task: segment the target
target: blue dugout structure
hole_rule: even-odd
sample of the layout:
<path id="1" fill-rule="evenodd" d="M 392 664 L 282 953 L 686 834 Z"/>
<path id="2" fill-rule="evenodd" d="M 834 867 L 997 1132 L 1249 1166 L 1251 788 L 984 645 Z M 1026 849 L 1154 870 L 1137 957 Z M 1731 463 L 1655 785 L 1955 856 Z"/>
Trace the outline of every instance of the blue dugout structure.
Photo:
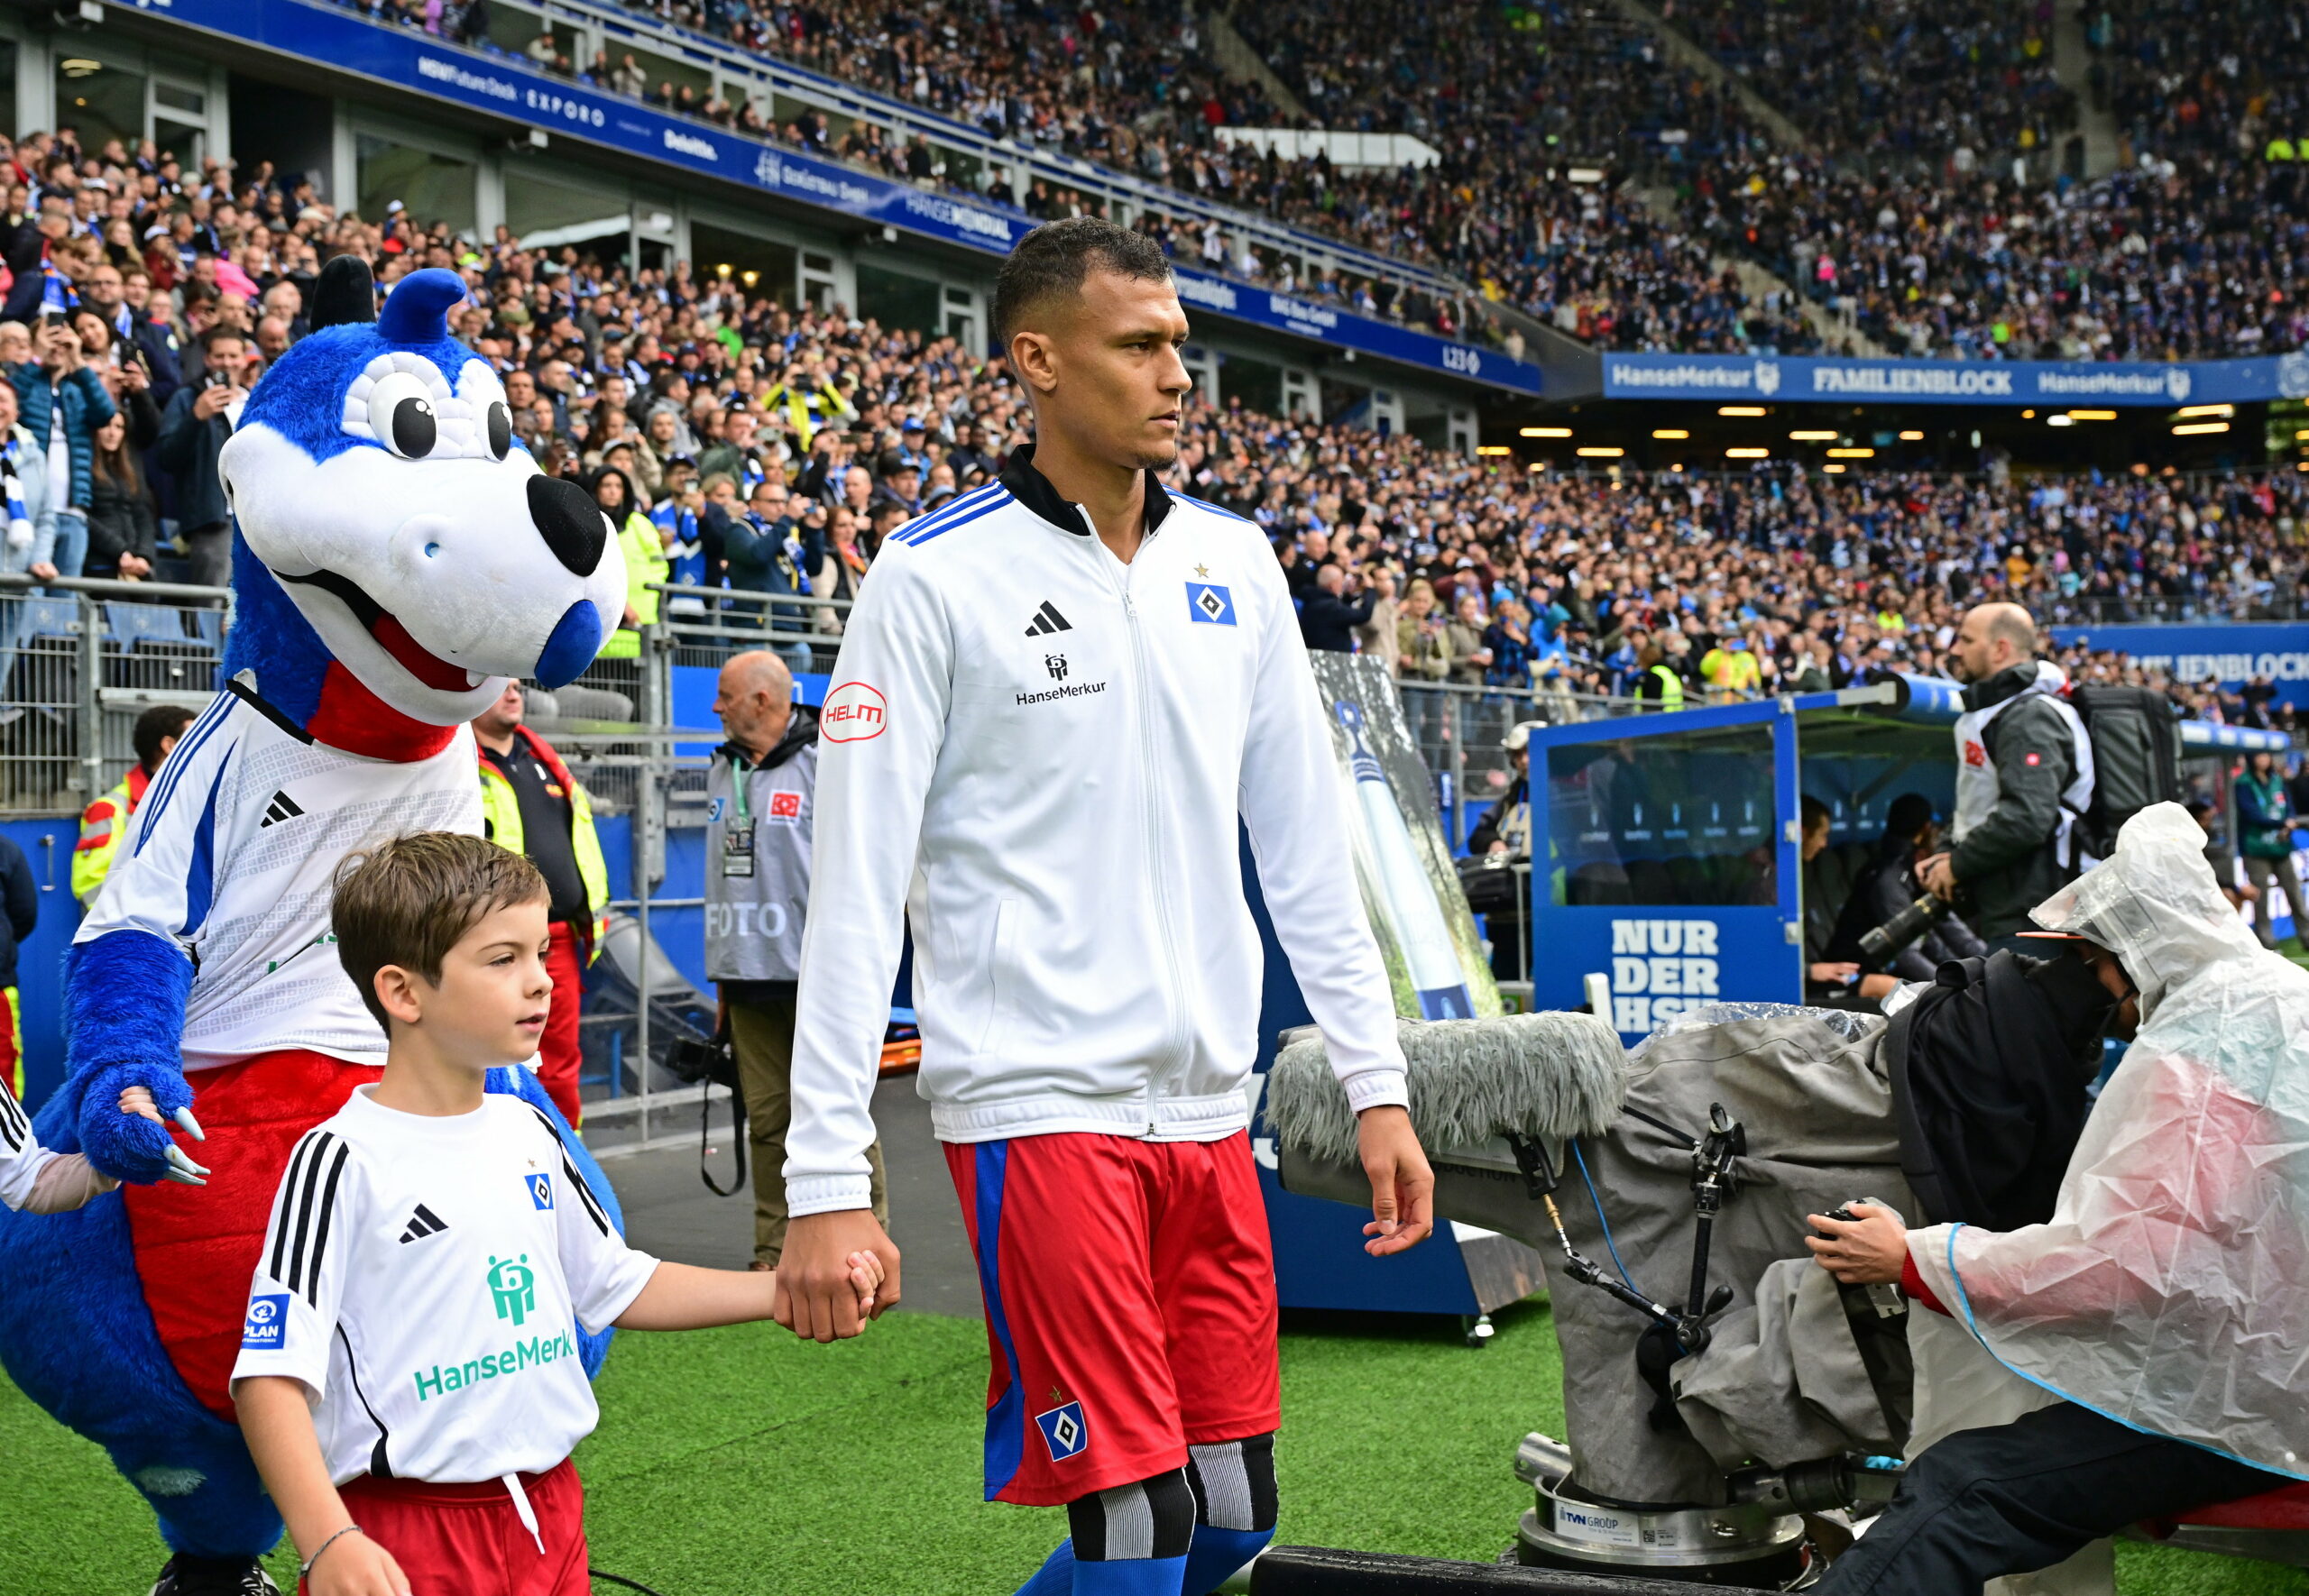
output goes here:
<path id="1" fill-rule="evenodd" d="M 1604 977 L 1613 1022 L 1630 1044 L 1685 1008 L 1716 1000 L 1802 1002 L 1803 968 L 1799 803 L 1807 794 L 1829 806 L 1832 846 L 1874 842 L 1892 799 L 1908 791 L 1926 793 L 1943 815 L 1953 811 L 1955 762 L 1951 729 L 1962 711 L 1961 689 L 1955 682 L 1903 675 L 1863 687 L 1534 729 L 1530 741 L 1534 835 L 1532 884 L 1533 1004 L 1540 1008 L 1578 1008 L 1589 1002 L 1588 977 Z M 2194 720 L 2181 724 L 2184 762 L 2290 746 L 2283 734 Z"/>

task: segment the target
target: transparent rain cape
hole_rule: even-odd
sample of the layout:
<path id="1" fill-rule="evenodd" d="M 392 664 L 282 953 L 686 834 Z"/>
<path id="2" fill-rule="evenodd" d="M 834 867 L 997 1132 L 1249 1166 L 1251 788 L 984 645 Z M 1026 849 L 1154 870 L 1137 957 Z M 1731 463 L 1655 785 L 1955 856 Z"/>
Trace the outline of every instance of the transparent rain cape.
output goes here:
<path id="1" fill-rule="evenodd" d="M 2074 932 L 2114 951 L 2140 992 L 2139 1037 L 2099 1099 L 2068 1167 L 2051 1222 L 2002 1234 L 1955 1225 L 1913 1233 L 1909 1252 L 1937 1298 L 2015 1372 L 2116 1421 L 2218 1451 L 2263 1469 L 2309 1479 L 2309 972 L 2264 949 L 2215 886 L 2199 828 L 2176 803 L 2148 808 L 2122 829 L 2114 856 L 2035 909 L 2045 929 Z"/>

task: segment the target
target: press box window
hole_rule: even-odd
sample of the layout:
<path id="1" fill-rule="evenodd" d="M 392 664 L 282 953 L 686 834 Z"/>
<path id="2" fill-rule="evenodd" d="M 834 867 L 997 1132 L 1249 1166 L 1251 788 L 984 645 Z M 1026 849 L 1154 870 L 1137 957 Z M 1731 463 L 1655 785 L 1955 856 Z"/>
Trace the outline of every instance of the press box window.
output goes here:
<path id="1" fill-rule="evenodd" d="M 1771 735 L 1770 727 L 1562 746 L 1547 750 L 1550 900 L 1557 905 L 1715 906 L 1772 904 L 1778 898 Z"/>

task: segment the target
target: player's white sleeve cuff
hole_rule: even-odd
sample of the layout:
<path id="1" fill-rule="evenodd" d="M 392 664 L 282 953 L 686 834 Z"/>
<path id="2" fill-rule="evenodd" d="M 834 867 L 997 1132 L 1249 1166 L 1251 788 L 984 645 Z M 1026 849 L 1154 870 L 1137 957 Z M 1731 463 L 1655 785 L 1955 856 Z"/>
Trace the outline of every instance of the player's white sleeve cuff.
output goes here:
<path id="1" fill-rule="evenodd" d="M 787 1197 L 789 1216 L 796 1217 L 827 1212 L 869 1209 L 871 1206 L 871 1177 L 867 1173 L 805 1177 L 787 1182 Z"/>
<path id="2" fill-rule="evenodd" d="M 1371 1108 L 1388 1105 L 1408 1107 L 1407 1081 L 1405 1072 L 1400 1069 L 1378 1068 L 1357 1072 L 1342 1079 L 1351 1109 L 1357 1114 Z"/>

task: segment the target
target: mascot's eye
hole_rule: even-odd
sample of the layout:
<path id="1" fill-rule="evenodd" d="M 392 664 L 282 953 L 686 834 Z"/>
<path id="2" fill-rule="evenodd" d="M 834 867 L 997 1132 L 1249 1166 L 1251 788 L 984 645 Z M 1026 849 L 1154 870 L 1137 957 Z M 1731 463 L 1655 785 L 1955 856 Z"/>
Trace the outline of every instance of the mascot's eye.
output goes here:
<path id="1" fill-rule="evenodd" d="M 490 402 L 486 413 L 487 441 L 492 454 L 500 461 L 507 457 L 511 444 L 512 426 L 509 407 L 501 399 Z"/>
<path id="2" fill-rule="evenodd" d="M 393 372 L 378 381 L 368 398 L 369 427 L 378 441 L 393 453 L 405 458 L 420 459 L 431 454 L 440 433 L 429 386 L 411 372 Z"/>

